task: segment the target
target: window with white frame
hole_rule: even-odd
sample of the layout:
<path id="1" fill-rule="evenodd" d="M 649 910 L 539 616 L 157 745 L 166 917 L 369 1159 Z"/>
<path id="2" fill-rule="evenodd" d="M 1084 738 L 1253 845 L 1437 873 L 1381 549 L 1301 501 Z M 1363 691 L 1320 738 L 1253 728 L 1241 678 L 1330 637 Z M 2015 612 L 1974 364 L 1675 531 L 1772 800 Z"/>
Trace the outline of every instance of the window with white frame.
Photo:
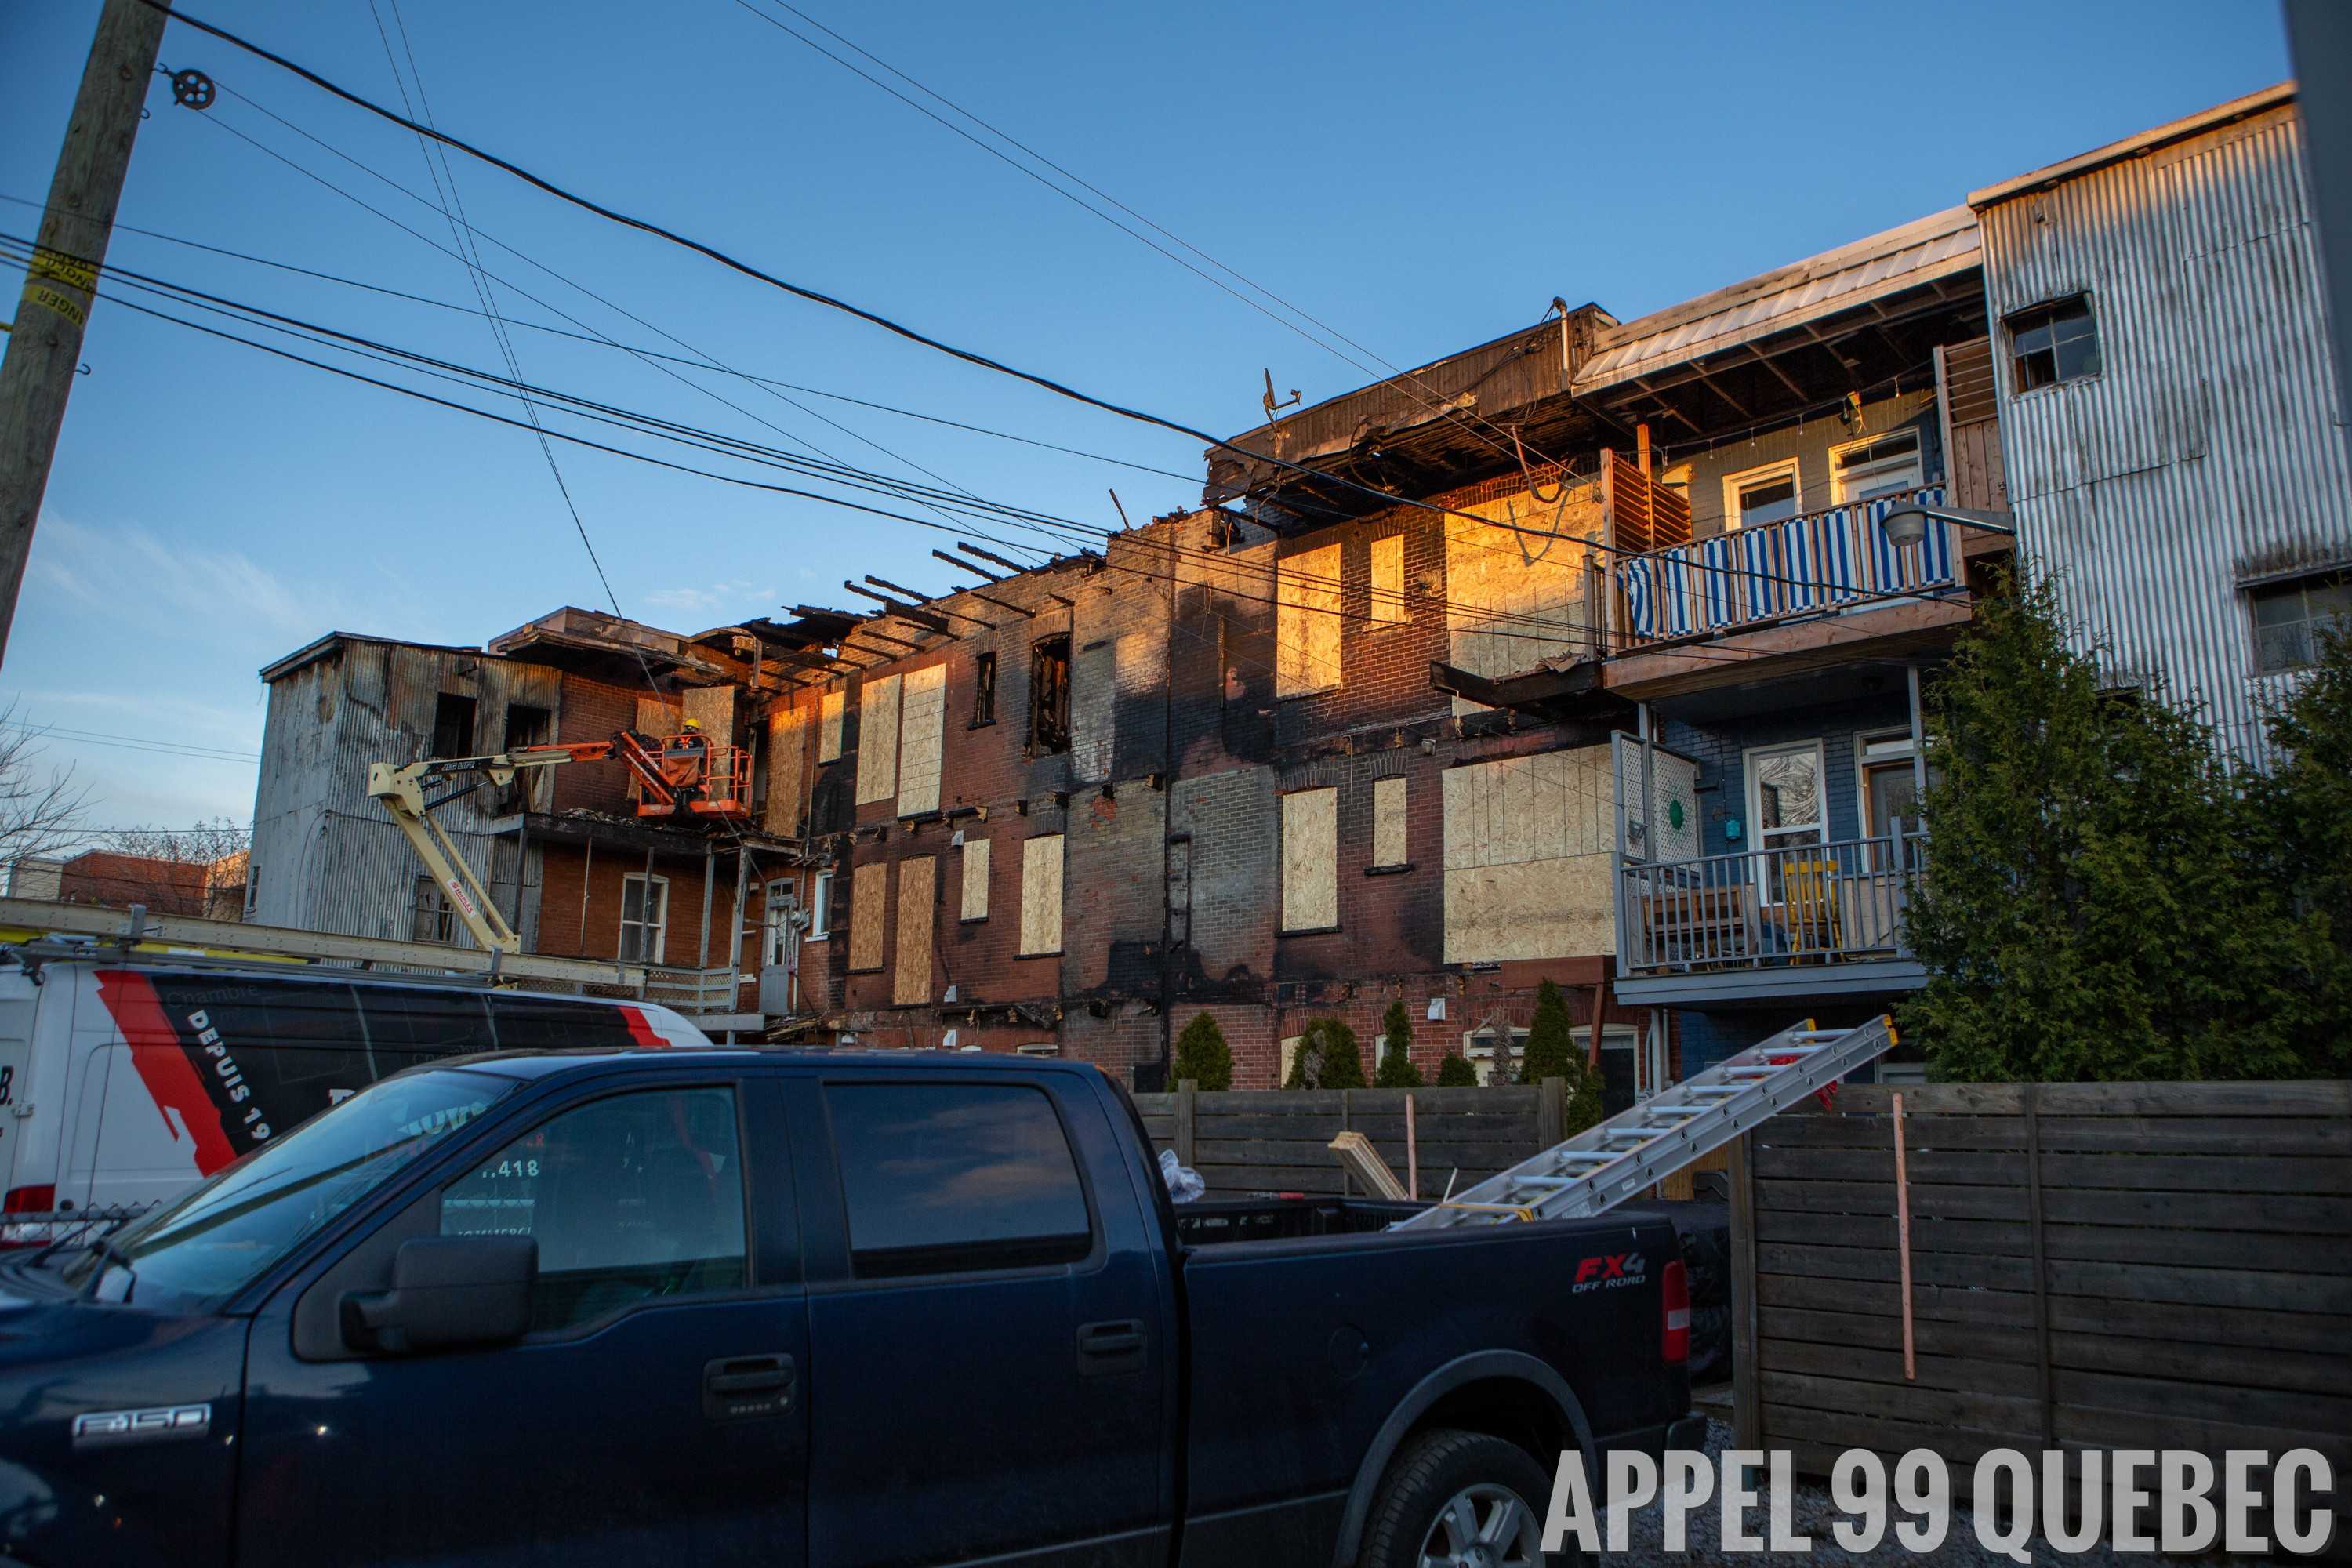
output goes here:
<path id="1" fill-rule="evenodd" d="M 816 871 L 813 879 L 810 896 L 808 927 L 805 939 L 813 941 L 824 940 L 828 934 L 835 872 L 827 869 Z"/>
<path id="2" fill-rule="evenodd" d="M 1524 1026 L 1512 1026 L 1507 1032 L 1507 1043 L 1502 1046 L 1499 1057 L 1497 1033 L 1492 1026 L 1465 1032 L 1463 1056 L 1471 1065 L 1480 1085 L 1517 1083 L 1529 1030 Z"/>
<path id="3" fill-rule="evenodd" d="M 1831 449 L 1832 503 L 1839 507 L 1916 489 L 1924 482 L 1923 456 L 1918 430 L 1903 429 L 1840 445 Z"/>
<path id="4" fill-rule="evenodd" d="M 1859 735 L 1855 738 L 1857 805 L 1864 837 L 1885 838 L 1899 822 L 1905 834 L 1916 834 L 1921 828 L 1914 765 L 1914 745 L 1908 730 Z M 1937 773 L 1932 763 L 1928 771 L 1931 784 Z"/>
<path id="5" fill-rule="evenodd" d="M 1797 516 L 1801 493 L 1801 476 L 1798 459 L 1792 458 L 1727 476 L 1723 480 L 1726 531 L 1768 526 Z"/>
<path id="6" fill-rule="evenodd" d="M 667 879 L 632 872 L 623 879 L 619 955 L 624 962 L 659 963 L 663 959 L 666 939 Z"/>

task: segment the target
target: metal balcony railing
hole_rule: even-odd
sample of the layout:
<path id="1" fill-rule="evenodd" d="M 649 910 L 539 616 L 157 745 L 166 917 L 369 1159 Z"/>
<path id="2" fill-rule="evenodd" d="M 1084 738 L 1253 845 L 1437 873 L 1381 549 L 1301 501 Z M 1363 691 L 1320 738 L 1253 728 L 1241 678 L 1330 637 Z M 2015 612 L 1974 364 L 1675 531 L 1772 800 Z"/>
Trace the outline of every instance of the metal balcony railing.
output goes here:
<path id="1" fill-rule="evenodd" d="M 1949 589 L 1960 582 L 1961 552 L 1952 525 L 1932 521 L 1921 543 L 1898 547 L 1887 538 L 1883 521 L 1897 505 L 1911 500 L 1941 506 L 1946 493 L 1942 486 L 1931 486 L 1615 560 L 1611 566 L 1622 649 L 1754 626 L 1785 619 L 1829 613 L 1872 599 Z"/>
<path id="2" fill-rule="evenodd" d="M 1886 837 L 1771 847 L 1667 862 L 1621 861 L 1618 881 L 1619 973 L 1644 976 L 1911 957 L 1903 927 L 1908 889 L 1926 870 L 1926 839 L 1898 831 Z"/>

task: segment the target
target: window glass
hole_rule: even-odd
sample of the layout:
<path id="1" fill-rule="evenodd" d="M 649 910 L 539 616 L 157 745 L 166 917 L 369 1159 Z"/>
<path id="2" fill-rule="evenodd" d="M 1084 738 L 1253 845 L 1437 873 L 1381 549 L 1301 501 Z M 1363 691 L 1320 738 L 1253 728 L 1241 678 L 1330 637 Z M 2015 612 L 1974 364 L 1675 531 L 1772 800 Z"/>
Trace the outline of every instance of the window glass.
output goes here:
<path id="1" fill-rule="evenodd" d="M 2086 298 L 2079 296 L 2023 310 L 2007 319 L 2020 392 L 2099 374 L 2102 364 L 2095 321 Z"/>
<path id="2" fill-rule="evenodd" d="M 1091 1226 L 1074 1157 L 1045 1093 L 1024 1086 L 940 1083 L 831 1085 L 826 1099 L 837 1150 L 855 1266 L 862 1277 L 1026 1266 L 1082 1258 L 1091 1247 Z"/>
<path id="3" fill-rule="evenodd" d="M 623 880 L 619 955 L 624 961 L 658 963 L 663 958 L 667 884 L 666 879 L 632 875 Z"/>
<path id="4" fill-rule="evenodd" d="M 106 1254 L 89 1253 L 68 1269 L 68 1281 L 79 1287 L 88 1280 L 100 1298 L 170 1310 L 206 1310 L 225 1300 L 313 1232 L 519 1086 L 512 1079 L 468 1070 L 430 1069 L 384 1080 L 351 1096 L 336 1109 L 264 1145 L 172 1204 L 152 1211 L 113 1237 Z"/>
<path id="5" fill-rule="evenodd" d="M 2255 630 L 2257 671 L 2274 673 L 2309 667 L 2318 659 L 2323 631 L 2332 629 L 2341 636 L 2352 636 L 2352 574 L 2334 574 L 2263 585 L 2250 592 Z"/>
<path id="6" fill-rule="evenodd" d="M 560 1331 L 641 1301 L 735 1289 L 748 1281 L 744 1202 L 733 1092 L 725 1088 L 699 1088 L 620 1094 L 564 1113 L 516 1141 L 443 1192 L 441 1235 L 530 1235 L 539 1242 L 539 1270 L 532 1295 L 532 1331 Z"/>
<path id="7" fill-rule="evenodd" d="M 1915 489 L 1923 481 L 1918 432 L 1906 429 L 1840 447 L 1832 454 L 1833 501 L 1847 504 Z"/>
<path id="8" fill-rule="evenodd" d="M 1741 529 L 1765 526 L 1794 518 L 1797 511 L 1797 482 L 1791 472 L 1737 484 L 1734 526 Z"/>

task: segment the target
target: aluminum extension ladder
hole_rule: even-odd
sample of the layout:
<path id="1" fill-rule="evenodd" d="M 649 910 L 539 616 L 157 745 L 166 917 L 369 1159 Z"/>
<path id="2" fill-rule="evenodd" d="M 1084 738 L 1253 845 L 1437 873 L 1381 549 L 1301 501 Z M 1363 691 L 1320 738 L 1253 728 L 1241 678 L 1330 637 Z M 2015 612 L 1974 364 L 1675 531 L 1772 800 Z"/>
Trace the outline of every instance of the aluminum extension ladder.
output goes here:
<path id="1" fill-rule="evenodd" d="M 1649 1189 L 1665 1176 L 1752 1129 L 1805 1096 L 1818 1092 L 1895 1047 L 1898 1037 L 1891 1018 L 1884 1016 L 1853 1029 L 1815 1029 L 1811 1020 L 1788 1029 L 1452 1198 L 1390 1226 L 1393 1229 L 1431 1228 L 1595 1215 Z"/>

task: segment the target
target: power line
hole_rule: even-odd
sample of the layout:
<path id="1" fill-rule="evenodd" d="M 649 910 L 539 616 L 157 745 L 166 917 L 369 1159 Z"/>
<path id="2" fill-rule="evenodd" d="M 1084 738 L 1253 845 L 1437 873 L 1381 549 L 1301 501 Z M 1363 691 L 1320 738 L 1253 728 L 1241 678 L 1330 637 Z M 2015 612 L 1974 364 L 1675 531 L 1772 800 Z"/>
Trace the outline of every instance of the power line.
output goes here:
<path id="1" fill-rule="evenodd" d="M 182 756 L 194 760 L 257 763 L 260 754 L 182 742 L 104 732 L 95 732 L 11 720 L 0 722 L 0 727 L 37 740 L 51 739 L 72 744 L 92 744 Z"/>
<path id="2" fill-rule="evenodd" d="M 1364 494 L 1390 508 L 1401 506 L 1447 515 L 1508 531 L 1528 531 L 1426 500 L 1401 498 L 1339 474 L 1323 472 L 1271 454 L 1250 451 L 1182 422 L 1091 395 L 1054 378 L 954 344 L 827 292 L 785 279 L 718 248 L 646 218 L 635 216 L 587 197 L 472 143 L 415 121 L 264 47 L 159 0 L 142 0 L 142 4 L 297 76 L 352 106 L 484 162 L 563 202 L 623 226 L 658 237 L 793 296 L 845 313 L 918 345 L 1132 421 L 1160 427 L 1222 450 Z"/>

